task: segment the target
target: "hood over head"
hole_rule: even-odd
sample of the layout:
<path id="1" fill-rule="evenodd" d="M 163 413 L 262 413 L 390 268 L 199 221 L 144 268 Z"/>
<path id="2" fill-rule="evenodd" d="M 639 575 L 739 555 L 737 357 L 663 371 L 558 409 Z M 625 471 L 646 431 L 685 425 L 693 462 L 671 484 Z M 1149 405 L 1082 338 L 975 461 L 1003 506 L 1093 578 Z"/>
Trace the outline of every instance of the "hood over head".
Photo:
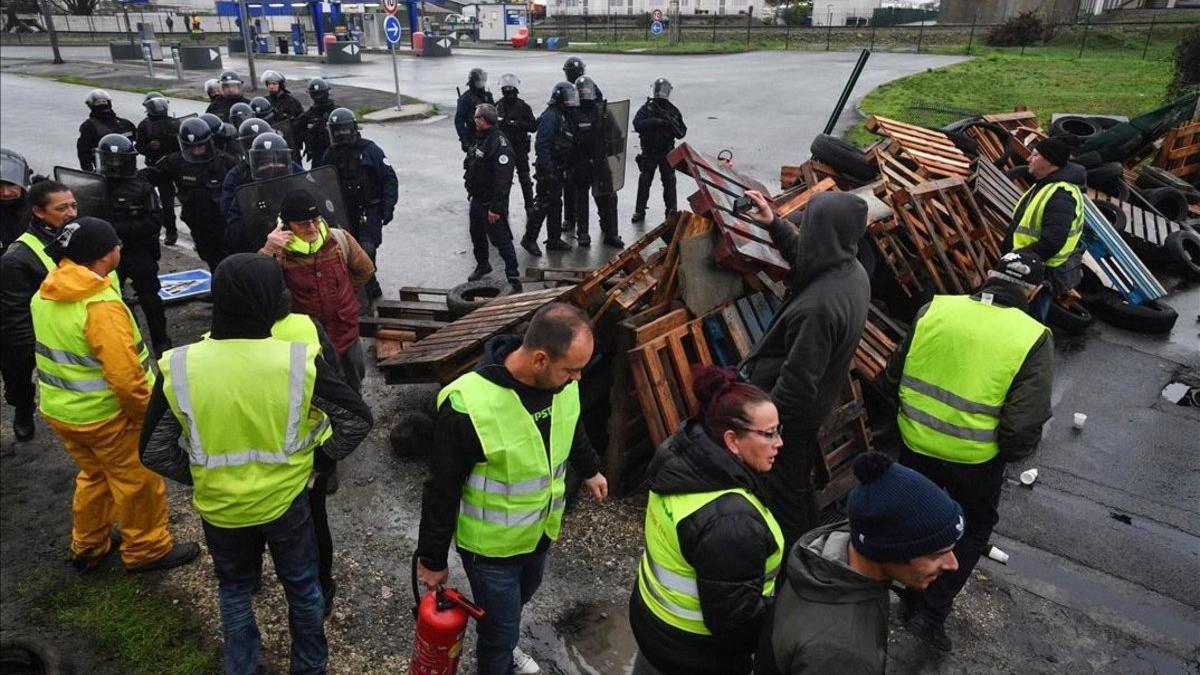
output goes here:
<path id="1" fill-rule="evenodd" d="M 274 323 L 289 314 L 291 301 L 280 265 L 272 257 L 254 253 L 238 253 L 224 259 L 218 266 L 212 279 L 212 338 L 217 339 L 261 339 L 269 336 Z"/>
<path id="2" fill-rule="evenodd" d="M 724 447 L 711 438 L 699 418 L 693 418 L 688 420 L 658 448 L 647 469 L 647 482 L 650 489 L 662 495 L 711 491 L 739 487 L 758 493 L 758 479 L 755 473 Z"/>
<path id="3" fill-rule="evenodd" d="M 792 276 L 789 283 L 794 287 L 801 286 L 825 271 L 856 260 L 857 244 L 866 231 L 868 206 L 864 200 L 857 196 L 842 192 L 828 192 L 815 195 L 803 211 L 789 215 L 789 220 L 799 227 L 795 258 L 792 262 Z"/>
<path id="4" fill-rule="evenodd" d="M 850 540 L 849 523 L 843 521 L 811 531 L 800 538 L 792 548 L 787 557 L 787 583 L 802 600 L 823 604 L 852 604 L 876 600 L 881 593 L 887 594 L 890 585 L 889 581 L 876 581 L 860 574 L 849 567 L 847 548 Z"/>

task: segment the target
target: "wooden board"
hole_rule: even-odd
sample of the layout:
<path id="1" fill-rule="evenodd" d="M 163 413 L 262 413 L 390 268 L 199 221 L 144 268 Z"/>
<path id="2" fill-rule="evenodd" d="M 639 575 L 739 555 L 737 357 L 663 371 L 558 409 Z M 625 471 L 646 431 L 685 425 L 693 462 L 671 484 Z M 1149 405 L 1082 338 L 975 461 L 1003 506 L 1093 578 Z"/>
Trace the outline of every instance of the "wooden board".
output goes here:
<path id="1" fill-rule="evenodd" d="M 825 486 L 816 496 L 818 507 L 824 508 L 846 495 L 857 483 L 851 468 L 854 458 L 864 452 L 872 450 L 873 444 L 861 388 L 855 377 L 849 377 L 828 419 L 819 432 L 818 437 L 822 452 L 822 463 L 815 468 L 818 480 L 827 479 Z"/>
<path id="2" fill-rule="evenodd" d="M 636 394 L 653 444 L 658 445 L 677 429 L 682 421 L 698 413 L 698 403 L 692 391 L 691 368 L 693 364 L 712 365 L 712 359 L 703 333 L 702 320 L 693 320 L 669 330 L 627 352 Z"/>
<path id="3" fill-rule="evenodd" d="M 1154 162 L 1154 166 L 1165 169 L 1180 177 L 1189 180 L 1194 186 L 1200 179 L 1200 121 L 1185 123 L 1168 131 Z"/>
<path id="4" fill-rule="evenodd" d="M 1088 189 L 1087 193 L 1094 202 L 1108 202 L 1115 205 L 1125 215 L 1125 226 L 1121 233 L 1123 237 L 1140 241 L 1153 246 L 1160 247 L 1164 245 L 1167 237 L 1172 233 L 1181 229 L 1181 225 L 1126 201 L 1123 201 L 1092 189 Z"/>
<path id="5" fill-rule="evenodd" d="M 894 141 L 899 149 L 895 154 L 903 156 L 915 163 L 918 167 L 917 172 L 929 178 L 954 177 L 965 177 L 970 175 L 972 161 L 941 131 L 927 129 L 884 117 L 872 115 L 865 124 L 868 130 L 887 137 Z"/>

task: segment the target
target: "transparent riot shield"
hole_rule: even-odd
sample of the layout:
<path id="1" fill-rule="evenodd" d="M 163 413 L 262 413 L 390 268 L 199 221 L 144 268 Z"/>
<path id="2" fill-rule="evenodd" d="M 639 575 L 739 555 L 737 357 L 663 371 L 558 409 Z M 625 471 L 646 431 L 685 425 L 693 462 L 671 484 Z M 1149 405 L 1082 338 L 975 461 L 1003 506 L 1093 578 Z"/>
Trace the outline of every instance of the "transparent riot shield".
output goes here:
<path id="1" fill-rule="evenodd" d="M 306 191 L 314 195 L 322 214 L 329 226 L 347 230 L 351 229 L 341 195 L 337 174 L 333 166 L 323 166 L 309 171 L 247 184 L 237 189 L 236 196 L 241 212 L 242 221 L 249 240 L 255 247 L 260 246 L 265 242 L 267 234 L 275 228 L 282 204 L 287 195 L 296 190 Z"/>
<path id="2" fill-rule="evenodd" d="M 54 169 L 55 180 L 70 188 L 78 204 L 78 216 L 92 216 L 111 221 L 111 216 L 109 209 L 107 190 L 104 178 L 98 174 L 56 165 Z"/>
<path id="3" fill-rule="evenodd" d="M 605 102 L 605 110 L 601 122 L 607 161 L 597 172 L 593 189 L 596 194 L 601 195 L 611 194 L 620 190 L 624 184 L 629 118 L 629 99 L 615 102 Z"/>

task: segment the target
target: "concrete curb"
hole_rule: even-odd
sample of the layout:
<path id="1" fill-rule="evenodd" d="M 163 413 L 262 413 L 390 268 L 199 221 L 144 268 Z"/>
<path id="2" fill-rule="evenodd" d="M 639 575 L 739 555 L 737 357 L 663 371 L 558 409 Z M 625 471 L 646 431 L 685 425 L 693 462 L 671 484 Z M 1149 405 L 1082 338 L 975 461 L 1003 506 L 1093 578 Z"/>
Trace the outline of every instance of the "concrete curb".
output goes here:
<path id="1" fill-rule="evenodd" d="M 360 121 L 364 123 L 404 122 L 427 118 L 433 115 L 433 105 L 425 103 L 405 104 L 398 110 L 393 107 L 381 109 L 365 115 Z"/>

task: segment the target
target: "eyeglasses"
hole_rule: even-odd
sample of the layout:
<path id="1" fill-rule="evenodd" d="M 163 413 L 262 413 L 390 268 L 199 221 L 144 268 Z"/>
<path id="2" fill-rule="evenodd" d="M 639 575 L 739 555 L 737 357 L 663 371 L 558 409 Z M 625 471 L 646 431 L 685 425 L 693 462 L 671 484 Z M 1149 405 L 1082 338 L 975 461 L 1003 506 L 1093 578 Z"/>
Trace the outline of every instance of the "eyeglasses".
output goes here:
<path id="1" fill-rule="evenodd" d="M 766 430 L 761 430 L 749 427 L 741 426 L 736 426 L 740 431 L 754 433 L 770 441 L 774 440 L 781 437 L 783 432 L 783 425 L 781 424 L 772 429 Z"/>

